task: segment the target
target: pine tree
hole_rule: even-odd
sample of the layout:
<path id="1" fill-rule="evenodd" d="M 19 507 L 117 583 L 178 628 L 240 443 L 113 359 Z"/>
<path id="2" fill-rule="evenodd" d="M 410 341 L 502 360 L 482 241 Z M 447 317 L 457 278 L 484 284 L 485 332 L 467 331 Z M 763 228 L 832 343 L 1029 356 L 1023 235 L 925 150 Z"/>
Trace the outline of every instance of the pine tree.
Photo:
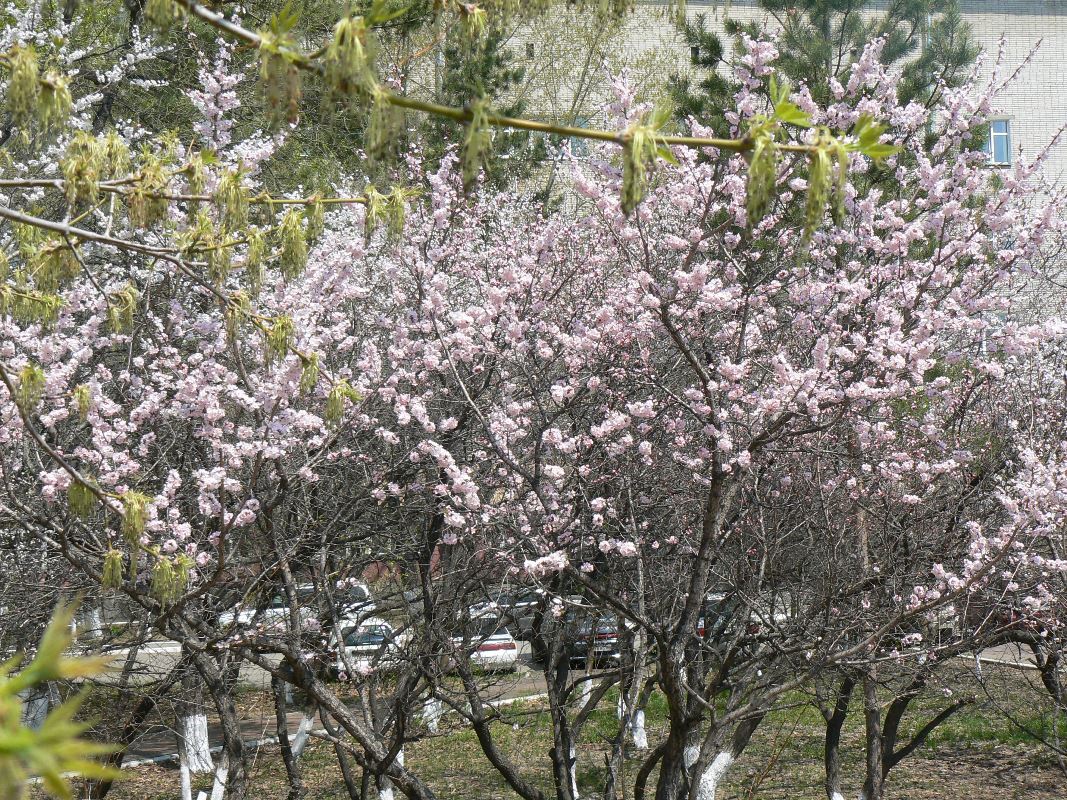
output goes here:
<path id="1" fill-rule="evenodd" d="M 759 6 L 780 28 L 778 70 L 796 83 L 805 83 L 812 91 L 815 101 L 822 104 L 830 100 L 829 78 L 845 83 L 851 66 L 867 43 L 877 38 L 884 38 L 883 63 L 902 63 L 901 99 L 933 104 L 940 87 L 958 87 L 966 77 L 979 52 L 968 25 L 962 18 L 956 0 L 901 0 L 881 9 L 869 0 L 760 0 Z M 733 88 L 720 68 L 727 60 L 724 38 L 708 28 L 706 16 L 700 15 L 681 24 L 680 31 L 689 48 L 695 48 L 694 71 L 697 77 L 672 76 L 671 88 L 680 120 L 691 116 L 714 127 L 722 121 L 713 109 L 728 108 Z M 762 26 L 756 22 L 742 23 L 726 18 L 726 37 L 738 37 L 742 32 L 758 38 Z"/>

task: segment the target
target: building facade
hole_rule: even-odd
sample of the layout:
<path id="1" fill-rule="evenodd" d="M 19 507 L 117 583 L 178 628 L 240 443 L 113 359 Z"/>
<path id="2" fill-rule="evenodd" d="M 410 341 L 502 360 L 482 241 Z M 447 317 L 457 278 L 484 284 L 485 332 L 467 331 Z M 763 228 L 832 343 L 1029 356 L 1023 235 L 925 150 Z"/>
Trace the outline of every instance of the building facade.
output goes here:
<path id="1" fill-rule="evenodd" d="M 998 85 L 1008 83 L 996 98 L 998 116 L 991 126 L 990 156 L 994 163 L 1008 164 L 1020 156 L 1031 160 L 1055 138 L 1067 119 L 1067 0 L 960 0 L 961 13 L 983 53 L 979 76 L 982 85 L 992 80 Z M 684 62 L 690 55 L 670 22 L 657 10 L 658 2 L 641 3 L 627 30 L 628 46 L 637 54 L 672 40 Z M 772 32 L 777 24 L 752 0 L 721 2 L 710 0 L 688 0 L 687 16 L 705 15 L 709 29 L 721 31 L 727 17 L 744 22 L 756 21 Z M 1067 141 L 1055 145 L 1046 166 L 1047 175 L 1061 185 L 1067 185 Z"/>
<path id="2" fill-rule="evenodd" d="M 962 14 L 982 52 L 979 81 L 1009 82 L 997 96 L 997 117 L 991 126 L 990 159 L 1005 166 L 1021 156 L 1029 160 L 1049 144 L 1067 120 L 1067 0 L 960 0 Z M 613 30 L 576 29 L 580 19 L 567 20 L 556 38 L 531 39 L 531 31 L 517 31 L 511 46 L 514 53 L 529 63 L 529 108 L 535 113 L 575 125 L 601 124 L 598 111 L 607 98 L 601 74 L 629 67 L 652 93 L 651 85 L 672 72 L 684 73 L 692 69 L 690 50 L 671 21 L 663 13 L 664 2 L 638 2 L 635 10 Z M 723 34 L 726 19 L 759 23 L 772 33 L 777 24 L 754 0 L 688 0 L 686 15 L 691 19 L 704 14 L 708 29 Z M 1067 185 L 1067 141 L 1056 144 L 1045 166 L 1047 175 L 1061 185 Z M 568 58 L 585 50 L 597 54 L 598 66 Z"/>

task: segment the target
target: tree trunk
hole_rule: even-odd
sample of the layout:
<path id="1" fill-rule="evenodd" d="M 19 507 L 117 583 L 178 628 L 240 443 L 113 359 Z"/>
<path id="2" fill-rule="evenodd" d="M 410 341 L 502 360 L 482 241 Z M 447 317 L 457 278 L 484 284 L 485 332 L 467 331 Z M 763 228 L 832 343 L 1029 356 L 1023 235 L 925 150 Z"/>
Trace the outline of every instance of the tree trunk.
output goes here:
<path id="1" fill-rule="evenodd" d="M 687 749 L 684 732 L 675 720 L 671 720 L 671 725 L 666 742 L 664 743 L 659 775 L 656 785 L 655 800 L 682 800 L 686 794 L 688 766 L 686 762 Z"/>
<path id="2" fill-rule="evenodd" d="M 208 722 L 204 707 L 202 686 L 195 675 L 187 671 L 182 681 L 182 696 L 178 702 L 178 747 L 180 760 L 192 774 L 206 773 L 214 771 L 214 764 L 211 756 L 208 732 Z"/>
<path id="3" fill-rule="evenodd" d="M 247 772 L 244 747 L 232 692 L 232 684 L 238 672 L 227 665 L 226 673 L 232 680 L 225 680 L 223 672 L 211 657 L 201 652 L 189 651 L 194 664 L 214 704 L 222 731 L 223 747 L 210 800 L 222 800 L 223 796 L 230 800 L 245 800 L 247 789 Z"/>
<path id="4" fill-rule="evenodd" d="M 382 775 L 379 780 L 379 800 L 394 800 L 394 788 L 393 783 L 388 776 Z M 395 761 L 397 765 L 402 767 L 404 764 L 404 754 L 402 748 L 397 754 Z"/>
<path id="5" fill-rule="evenodd" d="M 444 713 L 443 705 L 440 700 L 430 697 L 425 702 L 422 713 L 423 718 L 427 726 L 428 731 L 435 734 L 438 732 L 439 722 Z"/>
<path id="6" fill-rule="evenodd" d="M 881 728 L 881 709 L 878 702 L 877 689 L 876 668 L 872 666 L 864 679 L 864 708 L 866 739 L 866 776 L 860 800 L 882 800 L 883 791 L 883 740 Z"/>
<path id="7" fill-rule="evenodd" d="M 33 730 L 38 730 L 43 725 L 51 707 L 54 690 L 51 682 L 47 682 L 25 692 L 23 696 L 22 721 L 25 726 Z"/>
<path id="8" fill-rule="evenodd" d="M 300 769 L 292 748 L 288 731 L 288 723 L 287 684 L 277 676 L 272 676 L 271 681 L 274 698 L 275 708 L 276 729 L 279 746 L 286 772 L 289 785 L 287 800 L 303 800 L 304 790 Z"/>
<path id="9" fill-rule="evenodd" d="M 728 743 L 719 749 L 714 758 L 708 763 L 709 748 L 715 741 L 715 734 L 711 733 L 706 737 L 703 747 L 691 747 L 691 775 L 688 796 L 689 800 L 716 800 L 718 790 L 728 771 L 747 746 L 754 732 L 762 721 L 764 714 L 759 713 L 738 723 Z"/>
<path id="10" fill-rule="evenodd" d="M 837 692 L 835 705 L 832 714 L 826 718 L 826 726 L 824 746 L 825 789 L 828 800 L 844 800 L 841 790 L 841 765 L 840 742 L 842 729 L 847 717 L 848 706 L 855 687 L 855 680 L 847 676 L 842 680 Z"/>
<path id="11" fill-rule="evenodd" d="M 223 800 L 226 794 L 227 783 L 230 777 L 229 764 L 229 752 L 224 750 L 221 756 L 219 764 L 217 768 L 210 798 L 210 800 Z"/>
<path id="12" fill-rule="evenodd" d="M 569 656 L 564 650 L 560 637 L 556 636 L 551 642 L 545 661 L 545 677 L 552 722 L 553 741 L 550 753 L 557 800 L 575 800 L 573 793 L 573 747 L 566 701 L 566 692 L 569 675 Z"/>

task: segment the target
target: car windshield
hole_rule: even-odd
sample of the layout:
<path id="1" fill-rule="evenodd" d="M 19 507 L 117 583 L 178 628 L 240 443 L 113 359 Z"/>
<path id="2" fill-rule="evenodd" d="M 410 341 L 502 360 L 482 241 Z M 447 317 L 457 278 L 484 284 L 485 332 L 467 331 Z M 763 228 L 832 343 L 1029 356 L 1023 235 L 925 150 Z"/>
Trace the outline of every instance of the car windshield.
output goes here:
<path id="1" fill-rule="evenodd" d="M 390 630 L 384 626 L 378 625 L 367 626 L 348 631 L 345 635 L 345 645 L 349 647 L 360 647 L 379 646 L 389 638 Z"/>
<path id="2" fill-rule="evenodd" d="M 468 629 L 470 631 L 469 636 L 471 640 L 480 640 L 497 635 L 507 635 L 507 632 L 500 619 L 495 617 L 484 618 L 472 620 Z"/>
<path id="3" fill-rule="evenodd" d="M 348 592 L 348 601 L 355 603 L 365 603 L 369 598 L 369 594 L 366 588 L 359 586 L 354 586 Z"/>
<path id="4" fill-rule="evenodd" d="M 573 610 L 567 614 L 567 623 L 580 633 L 587 634 L 593 631 L 594 622 L 597 632 L 614 632 L 617 628 L 617 622 L 615 616 L 611 614 L 595 617 L 585 612 Z"/>
<path id="5" fill-rule="evenodd" d="M 298 605 L 303 605 L 313 598 L 315 591 L 314 586 L 301 586 L 297 588 L 297 597 Z M 273 609 L 281 609 L 288 608 L 288 600 L 286 594 L 282 591 L 273 596 L 268 608 Z"/>

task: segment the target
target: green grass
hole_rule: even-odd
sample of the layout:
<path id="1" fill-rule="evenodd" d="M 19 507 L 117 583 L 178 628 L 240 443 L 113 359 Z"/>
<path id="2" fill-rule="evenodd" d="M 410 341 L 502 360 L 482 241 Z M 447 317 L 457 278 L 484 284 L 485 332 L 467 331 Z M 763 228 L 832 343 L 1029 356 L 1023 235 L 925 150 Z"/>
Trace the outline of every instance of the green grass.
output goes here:
<path id="1" fill-rule="evenodd" d="M 939 800 L 946 796 L 968 796 L 969 800 L 990 800 L 1010 797 L 1031 800 L 1063 800 L 1063 775 L 1056 772 L 1052 757 L 994 707 L 962 668 L 950 678 L 954 698 L 947 698 L 935 689 L 915 701 L 902 725 L 901 738 L 905 739 L 953 699 L 971 691 L 979 701 L 954 715 L 930 737 L 927 744 L 890 774 L 890 800 Z M 796 691 L 768 715 L 732 772 L 720 799 L 800 800 L 822 798 L 823 719 L 806 694 Z M 451 714 L 442 720 L 441 733 L 408 745 L 405 762 L 429 784 L 441 800 L 501 800 L 516 797 L 486 761 L 474 732 L 463 727 L 459 718 Z M 553 797 L 549 751 L 552 745 L 550 718 L 543 702 L 506 705 L 492 731 L 499 746 L 525 778 Z M 616 693 L 612 690 L 589 718 L 580 738 L 578 782 L 584 798 L 601 795 L 606 762 L 617 729 Z M 1018 670 L 987 671 L 992 692 L 1021 723 L 1048 736 L 1051 722 L 1036 687 Z M 309 799 L 347 800 L 331 745 L 312 741 L 302 763 Z M 175 796 L 178 776 L 175 769 L 154 767 L 134 770 L 111 796 L 116 800 L 169 800 Z M 864 743 L 861 698 L 858 691 L 841 740 L 848 795 L 854 796 L 863 772 Z M 253 797 L 262 800 L 285 796 L 285 773 L 276 749 L 267 747 L 254 756 L 252 767 Z M 666 733 L 666 704 L 662 695 L 654 694 L 645 713 L 650 740 L 654 744 Z M 644 754 L 630 753 L 623 766 L 623 781 L 628 791 Z M 210 777 L 199 776 L 195 788 L 209 789 Z M 1060 719 L 1060 736 L 1067 741 L 1067 721 Z"/>

